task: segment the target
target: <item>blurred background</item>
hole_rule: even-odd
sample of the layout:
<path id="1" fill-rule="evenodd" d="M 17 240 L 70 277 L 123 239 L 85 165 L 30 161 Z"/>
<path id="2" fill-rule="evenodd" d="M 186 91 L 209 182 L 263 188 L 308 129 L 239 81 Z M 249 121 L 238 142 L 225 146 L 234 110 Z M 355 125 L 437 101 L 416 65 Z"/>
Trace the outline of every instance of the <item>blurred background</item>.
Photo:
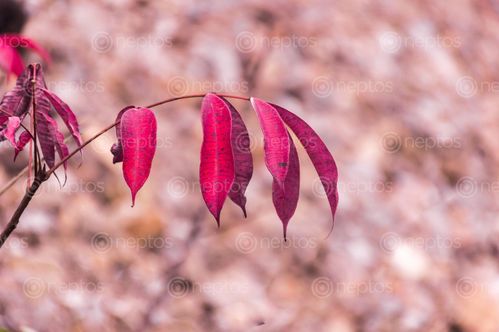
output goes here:
<path id="1" fill-rule="evenodd" d="M 495 0 L 413 1 L 364 0 L 310 1 L 226 1 L 30 0 L 15 3 L 24 7 L 25 15 L 12 9 L 11 1 L 0 0 L 0 32 L 18 32 L 39 42 L 50 52 L 54 64 L 44 69 L 48 86 L 72 107 L 79 119 L 83 136 L 87 138 L 111 123 L 121 108 L 128 105 L 147 105 L 166 98 L 209 91 L 259 97 L 281 105 L 301 116 L 321 135 L 335 157 L 339 170 L 340 202 L 332 235 L 326 238 L 331 224 L 329 207 L 318 177 L 304 150 L 299 146 L 302 173 L 300 203 L 288 229 L 289 242 L 283 242 L 281 226 L 271 201 L 271 177 L 264 165 L 262 136 L 250 103 L 234 101 L 250 131 L 256 168 L 247 192 L 249 217 L 245 220 L 237 206 L 227 201 L 222 213 L 222 225 L 219 230 L 204 204 L 197 181 L 201 140 L 200 100 L 184 100 L 157 108 L 159 127 L 158 148 L 150 178 L 131 209 L 129 192 L 122 178 L 121 165 L 113 165 L 109 150 L 116 137 L 113 131 L 102 137 L 72 161 L 64 189 L 54 180 L 44 184 L 23 217 L 17 230 L 0 251 L 0 330 L 13 331 L 413 331 L 499 331 L 499 225 L 498 221 L 499 171 L 498 142 L 499 122 L 499 2 Z M 26 152 L 13 165 L 11 148 L 0 144 L 0 184 L 5 184 L 27 165 Z M 24 178 L 0 198 L 0 225 L 6 224 L 25 191 Z M 0 90 L 2 96 L 12 84 L 3 75 Z M 34 53 L 25 52 L 26 61 L 41 61 Z"/>

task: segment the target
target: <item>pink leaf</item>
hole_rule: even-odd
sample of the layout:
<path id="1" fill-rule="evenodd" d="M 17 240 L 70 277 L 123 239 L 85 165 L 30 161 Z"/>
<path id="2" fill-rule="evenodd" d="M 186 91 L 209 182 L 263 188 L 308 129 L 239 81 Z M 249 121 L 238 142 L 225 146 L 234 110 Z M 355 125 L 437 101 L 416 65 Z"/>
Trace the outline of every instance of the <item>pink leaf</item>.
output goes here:
<path id="1" fill-rule="evenodd" d="M 19 139 L 15 148 L 14 163 L 17 158 L 18 154 L 23 150 L 27 143 L 31 140 L 31 135 L 26 131 L 24 131 L 20 134 Z"/>
<path id="2" fill-rule="evenodd" d="M 242 210 L 245 217 L 247 217 L 246 209 L 245 207 L 246 201 L 245 192 L 253 173 L 253 161 L 250 148 L 250 138 L 246 127 L 240 115 L 234 107 L 224 98 L 220 97 L 231 111 L 232 123 L 231 141 L 234 163 L 235 178 L 230 191 L 228 195 L 234 203 L 241 207 Z"/>
<path id="3" fill-rule="evenodd" d="M 66 103 L 63 102 L 58 96 L 51 92 L 45 89 L 41 89 L 41 90 L 45 96 L 49 101 L 59 115 L 63 120 L 70 132 L 76 142 L 80 146 L 82 143 L 82 139 L 79 130 L 79 125 L 77 119 L 75 115 Z"/>
<path id="4" fill-rule="evenodd" d="M 265 162 L 268 169 L 275 179 L 277 180 L 278 184 L 282 186 L 285 180 L 289 165 L 290 143 L 289 137 L 283 121 L 274 106 L 262 100 L 255 98 L 251 98 L 252 105 L 258 116 L 259 122 L 263 132 L 264 138 Z"/>
<path id="5" fill-rule="evenodd" d="M 17 131 L 21 124 L 21 120 L 19 117 L 13 116 L 8 118 L 7 128 L 6 128 L 4 136 L 9 140 L 13 147 L 16 147 L 17 144 L 15 139 L 15 135 Z"/>
<path id="6" fill-rule="evenodd" d="M 202 104 L 202 111 L 203 141 L 201 150 L 200 179 L 202 194 L 208 208 L 220 227 L 220 213 L 226 198 L 233 184 L 235 175 L 234 166 L 234 161 L 231 143 L 231 113 L 225 102 L 219 97 L 213 94 L 207 94 L 204 98 Z"/>
<path id="7" fill-rule="evenodd" d="M 140 107 L 129 109 L 122 114 L 121 121 L 121 137 L 123 148 L 123 174 L 126 182 L 131 190 L 132 198 L 132 207 L 135 203 L 135 198 L 137 193 L 144 184 L 149 176 L 153 159 L 156 151 L 157 129 L 157 124 L 155 116 L 151 110 Z"/>
<path id="8" fill-rule="evenodd" d="M 273 202 L 277 213 L 282 222 L 284 239 L 286 240 L 287 226 L 296 209 L 299 196 L 300 178 L 299 161 L 296 148 L 291 137 L 290 137 L 290 144 L 289 169 L 283 186 L 280 186 L 276 180 L 273 181 Z"/>
<path id="9" fill-rule="evenodd" d="M 7 120 L 9 116 L 15 116 L 22 117 L 26 115 L 29 111 L 31 105 L 32 93 L 29 89 L 32 75 L 32 68 L 26 68 L 18 78 L 15 87 L 11 90 L 5 94 L 0 103 L 0 125 L 4 124 Z"/>
<path id="10" fill-rule="evenodd" d="M 324 143 L 314 130 L 298 116 L 279 106 L 273 105 L 279 113 L 281 117 L 289 128 L 294 132 L 307 152 L 320 178 L 329 202 L 333 219 L 333 226 L 334 224 L 334 219 L 339 200 L 337 188 L 338 176 L 338 172 L 336 164 L 333 157 Z"/>

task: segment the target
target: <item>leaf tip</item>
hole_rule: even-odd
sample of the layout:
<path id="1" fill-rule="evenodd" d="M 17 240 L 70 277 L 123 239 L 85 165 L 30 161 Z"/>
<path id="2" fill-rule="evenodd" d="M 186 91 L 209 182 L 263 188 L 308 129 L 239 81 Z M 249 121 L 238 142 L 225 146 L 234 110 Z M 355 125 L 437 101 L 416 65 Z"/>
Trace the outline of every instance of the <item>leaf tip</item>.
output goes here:
<path id="1" fill-rule="evenodd" d="M 132 201 L 131 208 L 133 208 L 135 206 L 136 192 L 133 192 L 132 190 Z"/>
<path id="2" fill-rule="evenodd" d="M 325 240 L 329 238 L 331 235 L 334 229 L 335 223 L 335 214 L 333 214 L 332 218 L 332 222 L 331 227 L 328 233 L 325 238 Z"/>

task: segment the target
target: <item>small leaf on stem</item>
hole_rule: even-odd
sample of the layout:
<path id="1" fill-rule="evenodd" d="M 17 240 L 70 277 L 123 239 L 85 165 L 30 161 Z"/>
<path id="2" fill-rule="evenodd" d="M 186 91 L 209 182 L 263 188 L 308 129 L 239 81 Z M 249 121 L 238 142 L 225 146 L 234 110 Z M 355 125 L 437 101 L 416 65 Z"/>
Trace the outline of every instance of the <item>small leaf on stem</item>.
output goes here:
<path id="1" fill-rule="evenodd" d="M 18 116 L 13 116 L 8 118 L 7 127 L 5 130 L 4 134 L 3 134 L 5 137 L 12 145 L 15 148 L 17 145 L 15 137 L 16 132 L 20 126 L 21 124 L 21 120 Z"/>
<path id="2" fill-rule="evenodd" d="M 19 153 L 23 150 L 27 143 L 31 141 L 31 134 L 26 131 L 23 131 L 20 135 L 17 143 L 15 149 L 14 162 L 15 162 Z"/>

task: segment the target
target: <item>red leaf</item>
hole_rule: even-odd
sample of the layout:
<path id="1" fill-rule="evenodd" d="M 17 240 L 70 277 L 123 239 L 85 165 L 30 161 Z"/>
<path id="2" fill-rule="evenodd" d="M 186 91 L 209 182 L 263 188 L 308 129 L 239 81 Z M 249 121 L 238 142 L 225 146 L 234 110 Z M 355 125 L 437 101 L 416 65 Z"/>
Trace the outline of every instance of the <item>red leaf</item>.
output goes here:
<path id="1" fill-rule="evenodd" d="M 283 186 L 280 186 L 276 180 L 273 181 L 273 202 L 277 213 L 282 222 L 284 239 L 286 240 L 287 228 L 288 223 L 295 211 L 297 206 L 299 196 L 300 178 L 299 161 L 296 148 L 291 137 L 290 137 L 290 148 L 289 169 Z"/>
<path id="2" fill-rule="evenodd" d="M 234 171 L 235 175 L 233 184 L 228 194 L 231 200 L 241 208 L 245 217 L 247 217 L 245 205 L 247 200 L 244 194 L 253 174 L 253 161 L 250 148 L 250 138 L 246 127 L 240 115 L 234 107 L 224 98 L 220 97 L 231 111 L 232 123 L 231 141 L 234 164 Z"/>
<path id="3" fill-rule="evenodd" d="M 18 35 L 10 34 L 0 36 L 0 44 L 7 45 L 13 48 L 21 47 L 25 48 L 29 48 L 33 50 L 40 55 L 43 60 L 49 64 L 51 63 L 51 58 L 47 51 L 36 42 L 34 40 Z"/>
<path id="4" fill-rule="evenodd" d="M 40 89 L 59 115 L 63 120 L 74 139 L 79 147 L 82 143 L 82 139 L 79 130 L 79 125 L 77 119 L 75 115 L 66 103 L 63 102 L 58 96 L 51 92 L 46 89 Z"/>
<path id="5" fill-rule="evenodd" d="M 334 220 L 339 198 L 337 189 L 338 175 L 337 167 L 333 157 L 324 143 L 314 130 L 304 121 L 300 117 L 281 107 L 276 105 L 273 105 L 279 113 L 281 117 L 289 128 L 294 132 L 307 152 L 318 174 L 327 195 L 333 218 L 333 227 L 334 225 Z"/>
<path id="6" fill-rule="evenodd" d="M 282 186 L 285 180 L 288 170 L 289 165 L 290 143 L 289 137 L 283 121 L 274 106 L 262 100 L 255 98 L 251 98 L 251 102 L 258 116 L 259 122 L 263 132 L 264 138 L 265 162 L 268 169 L 275 179 L 277 180 L 278 184 Z"/>
<path id="7" fill-rule="evenodd" d="M 24 63 L 22 58 L 16 50 L 8 45 L 4 44 L 0 39 L 0 66 L 7 72 L 7 76 L 13 75 L 18 76 L 23 72 L 24 68 Z"/>
<path id="8" fill-rule="evenodd" d="M 130 109 L 135 108 L 134 106 L 127 106 L 119 112 L 115 121 L 116 124 L 117 122 L 116 129 L 117 143 L 113 144 L 111 148 L 111 152 L 113 155 L 113 164 L 118 163 L 123 161 L 123 148 L 121 138 L 121 120 L 122 116 L 126 111 Z"/>
<path id="9" fill-rule="evenodd" d="M 20 134 L 19 139 L 15 148 L 14 163 L 19 153 L 23 150 L 27 143 L 31 140 L 31 135 L 26 131 L 24 131 Z"/>
<path id="10" fill-rule="evenodd" d="M 232 118 L 230 110 L 225 102 L 219 97 L 213 94 L 207 94 L 204 98 L 202 104 L 202 123 L 204 136 L 201 150 L 200 179 L 202 194 L 206 204 L 209 210 L 215 218 L 219 226 L 220 224 L 220 213 L 226 198 L 233 184 L 235 175 L 233 154 L 231 143 L 231 128 Z"/>
<path id="11" fill-rule="evenodd" d="M 121 137 L 123 148 L 123 174 L 126 182 L 131 190 L 132 198 L 132 206 L 134 205 L 136 194 L 144 184 L 149 176 L 154 155 L 156 150 L 157 130 L 157 124 L 155 116 L 151 110 L 140 107 L 129 109 L 122 114 L 121 121 Z"/>

